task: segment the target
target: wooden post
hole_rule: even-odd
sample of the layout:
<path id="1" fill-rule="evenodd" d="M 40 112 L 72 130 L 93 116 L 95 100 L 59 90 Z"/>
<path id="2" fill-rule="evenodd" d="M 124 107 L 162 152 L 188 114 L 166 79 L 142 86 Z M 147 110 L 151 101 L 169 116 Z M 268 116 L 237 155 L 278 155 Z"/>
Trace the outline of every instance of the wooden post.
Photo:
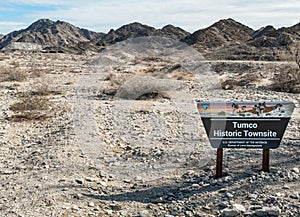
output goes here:
<path id="1" fill-rule="evenodd" d="M 218 148 L 217 150 L 217 154 L 216 167 L 216 178 L 222 178 L 222 168 L 223 154 L 223 150 L 222 148 Z"/>
<path id="2" fill-rule="evenodd" d="M 270 150 L 268 149 L 263 149 L 262 164 L 262 171 L 267 172 L 271 171 L 269 169 Z"/>

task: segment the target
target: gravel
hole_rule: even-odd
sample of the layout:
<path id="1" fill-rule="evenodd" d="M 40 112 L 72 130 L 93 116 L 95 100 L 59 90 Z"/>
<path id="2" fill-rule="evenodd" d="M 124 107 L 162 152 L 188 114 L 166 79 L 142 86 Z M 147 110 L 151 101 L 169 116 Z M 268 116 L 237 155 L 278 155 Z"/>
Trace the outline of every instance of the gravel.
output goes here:
<path id="1" fill-rule="evenodd" d="M 72 56 L 61 54 L 34 54 L 26 55 L 15 53 L 10 56 L 22 66 L 29 64 L 31 59 L 39 59 L 38 63 L 33 67 L 47 69 L 43 78 L 30 78 L 25 82 L 18 83 L 10 82 L 0 83 L 1 116 L 0 131 L 0 177 L 0 216 L 152 216 L 299 216 L 300 212 L 299 133 L 300 120 L 299 105 L 299 94 L 281 93 L 259 89 L 218 90 L 225 100 L 290 100 L 296 103 L 296 108 L 279 149 L 271 150 L 270 173 L 261 172 L 261 150 L 224 149 L 223 178 L 215 179 L 215 150 L 210 147 L 192 100 L 184 101 L 188 107 L 192 106 L 191 111 L 184 112 L 172 104 L 172 100 L 164 98 L 137 100 L 122 100 L 116 101 L 110 96 L 103 97 L 102 90 L 107 88 L 110 81 L 105 81 L 105 71 L 94 66 L 83 65 L 92 57 Z M 64 90 L 62 95 L 47 95 L 53 107 L 53 117 L 44 121 L 27 121 L 15 122 L 8 119 L 12 114 L 8 106 L 17 101 L 20 93 L 28 92 L 41 79 L 46 79 L 52 88 Z M 197 84 L 188 81 L 182 90 L 191 89 L 195 98 L 206 91 L 199 90 Z M 81 118 L 80 122 L 74 120 L 79 117 L 73 114 L 79 99 L 80 108 L 88 109 L 90 114 L 79 113 Z M 125 108 L 124 121 L 116 121 L 121 108 Z M 93 76 L 84 78 L 77 70 L 84 72 L 93 71 Z M 96 77 L 91 83 L 92 87 L 84 87 L 87 81 Z M 70 81 L 74 81 L 74 85 L 65 85 Z M 79 135 L 77 130 L 83 126 Z M 0 62 L 0 64 L 9 64 L 9 62 Z M 103 73 L 102 77 L 94 76 Z"/>

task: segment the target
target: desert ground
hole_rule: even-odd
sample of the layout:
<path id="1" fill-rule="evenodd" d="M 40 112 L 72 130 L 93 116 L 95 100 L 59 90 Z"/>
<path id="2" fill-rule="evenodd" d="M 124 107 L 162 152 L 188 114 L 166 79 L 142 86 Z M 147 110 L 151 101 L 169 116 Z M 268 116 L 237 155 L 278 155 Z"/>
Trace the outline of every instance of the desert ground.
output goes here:
<path id="1" fill-rule="evenodd" d="M 300 117 L 300 93 L 275 92 L 269 88 L 272 76 L 292 62 L 206 61 L 201 55 L 186 47 L 166 45 L 163 49 L 139 47 L 134 43 L 129 45 L 122 43 L 101 54 L 96 53 L 77 55 L 57 53 L 23 52 L 0 52 L 0 102 L 1 109 L 0 136 L 0 216 L 69 216 L 160 216 L 165 217 L 182 216 L 300 216 L 300 139 L 299 135 Z M 195 102 L 199 100 L 216 100 L 293 101 L 296 106 L 280 147 L 271 151 L 270 173 L 261 172 L 262 151 L 258 149 L 224 149 L 224 159 L 223 178 L 215 179 L 215 166 L 216 150 L 209 145 Z M 245 85 L 224 90 L 219 84 L 221 79 L 241 77 L 247 81 Z M 244 70 L 235 66 L 249 66 L 252 70 Z"/>

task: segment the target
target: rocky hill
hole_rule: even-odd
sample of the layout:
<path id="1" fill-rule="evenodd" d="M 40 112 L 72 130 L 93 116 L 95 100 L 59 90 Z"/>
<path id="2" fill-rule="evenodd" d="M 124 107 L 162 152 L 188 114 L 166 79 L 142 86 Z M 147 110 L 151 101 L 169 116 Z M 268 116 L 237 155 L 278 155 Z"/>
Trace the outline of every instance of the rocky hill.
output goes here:
<path id="1" fill-rule="evenodd" d="M 259 30 L 255 31 L 252 35 L 253 38 L 256 38 L 268 35 L 269 34 L 276 30 L 273 26 L 269 25 L 268 26 L 260 28 Z"/>
<path id="2" fill-rule="evenodd" d="M 236 44 L 240 44 L 245 42 L 251 38 L 251 34 L 253 34 L 254 30 L 232 19 L 227 19 L 225 20 L 221 20 L 207 28 L 199 30 L 188 36 L 181 41 L 183 41 L 196 48 L 201 51 L 206 51 L 209 49 L 214 49 L 222 46 Z"/>
<path id="3" fill-rule="evenodd" d="M 294 58 L 294 51 L 299 47 L 300 33 L 300 23 L 290 27 L 284 27 L 276 30 L 273 26 L 269 26 L 263 27 L 256 31 L 252 32 L 253 33 L 248 35 L 250 36 L 247 41 L 246 38 L 242 38 L 242 40 L 236 40 L 235 43 L 223 43 L 218 47 L 207 51 L 203 49 L 197 43 L 193 46 L 204 53 L 207 58 L 215 59 L 248 60 L 254 60 L 275 61 L 282 60 L 280 61 L 293 60 Z M 237 27 L 235 31 L 238 31 Z"/>
<path id="4" fill-rule="evenodd" d="M 123 41 L 129 38 L 139 37 L 144 36 L 152 36 L 156 30 L 155 28 L 145 25 L 136 22 L 134 23 L 128 24 L 121 27 L 116 30 L 112 29 L 105 35 L 102 37 L 100 39 L 98 43 L 102 43 L 103 45 L 112 44 L 118 42 Z"/>
<path id="5" fill-rule="evenodd" d="M 66 22 L 60 21 L 54 21 L 47 19 L 40 19 L 29 26 L 28 28 L 10 33 L 4 36 L 0 41 L 0 49 L 8 45 L 12 42 L 20 42 L 35 43 L 44 46 L 49 50 L 63 50 L 66 48 L 71 48 L 78 49 L 78 42 L 87 42 L 96 37 L 99 37 L 103 35 L 102 33 L 98 33 L 84 29 L 78 28 L 73 25 Z"/>
<path id="6" fill-rule="evenodd" d="M 288 28 L 284 27 L 279 29 L 278 30 L 271 26 L 268 26 L 260 30 L 256 31 L 253 35 L 253 39 L 248 42 L 248 44 L 253 46 L 260 47 L 278 47 L 289 46 L 293 44 L 298 40 L 300 39 L 300 23 Z"/>
<path id="7" fill-rule="evenodd" d="M 183 40 L 181 39 L 185 38 L 190 35 L 190 33 L 178 27 L 176 27 L 172 25 L 167 25 L 163 27 L 163 28 L 156 31 L 155 35 L 171 38 L 175 40 Z"/>
<path id="8" fill-rule="evenodd" d="M 157 29 L 137 22 L 128 24 L 121 27 L 116 30 L 111 30 L 106 34 L 102 33 L 98 33 L 84 29 L 79 28 L 69 23 L 61 21 L 54 21 L 47 19 L 41 19 L 31 24 L 28 28 L 21 30 L 12 32 L 0 38 L 0 50 L 7 46 L 11 46 L 11 42 L 16 42 L 35 43 L 44 47 L 43 51 L 54 52 L 71 52 L 94 51 L 98 51 L 105 46 L 119 42 L 131 38 L 143 36 L 157 36 L 168 37 L 176 40 L 180 40 L 191 34 L 190 33 L 178 27 L 167 25 L 161 29 Z"/>
<path id="9" fill-rule="evenodd" d="M 113 44 L 118 42 L 123 41 L 129 38 L 132 38 L 146 36 L 158 36 L 171 38 L 175 40 L 180 40 L 190 35 L 190 33 L 178 27 L 172 26 L 173 25 L 168 25 L 164 27 L 161 29 L 156 29 L 153 27 L 136 22 L 135 22 L 123 26 L 117 29 L 118 30 L 111 29 L 107 34 L 100 38 L 96 39 L 98 45 L 104 45 Z"/>
<path id="10" fill-rule="evenodd" d="M 99 33 L 77 27 L 71 24 L 61 21 L 53 21 L 46 19 L 42 19 L 31 24 L 28 28 L 10 33 L 0 38 L 0 50 L 14 42 L 36 43 L 43 46 L 43 51 L 52 52 L 81 53 L 87 51 L 93 51 L 97 52 L 109 45 L 131 38 L 143 36 L 158 36 L 165 37 L 184 42 L 201 52 L 207 59 L 254 60 L 265 60 L 269 61 L 286 60 L 291 60 L 293 57 L 293 51 L 298 45 L 300 38 L 300 23 L 293 26 L 276 29 L 272 26 L 263 27 L 255 31 L 251 28 L 232 19 L 223 19 L 206 28 L 197 31 L 191 34 L 183 29 L 171 25 L 167 25 L 160 29 L 157 29 L 153 27 L 136 22 L 125 25 L 115 30 L 111 29 L 107 34 L 103 33 Z"/>

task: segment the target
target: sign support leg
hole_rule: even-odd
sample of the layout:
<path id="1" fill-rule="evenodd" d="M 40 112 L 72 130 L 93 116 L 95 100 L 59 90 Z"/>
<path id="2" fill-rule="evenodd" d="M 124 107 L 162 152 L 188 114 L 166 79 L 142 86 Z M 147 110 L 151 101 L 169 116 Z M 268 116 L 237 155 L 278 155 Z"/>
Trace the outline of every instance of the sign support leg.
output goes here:
<path id="1" fill-rule="evenodd" d="M 222 168 L 223 154 L 223 150 L 222 148 L 218 148 L 217 150 L 217 154 L 216 167 L 216 178 L 222 178 Z"/>
<path id="2" fill-rule="evenodd" d="M 263 154 L 262 158 L 263 156 L 262 163 L 262 171 L 267 172 L 271 171 L 270 170 L 269 167 L 270 151 L 269 149 L 263 149 Z"/>

